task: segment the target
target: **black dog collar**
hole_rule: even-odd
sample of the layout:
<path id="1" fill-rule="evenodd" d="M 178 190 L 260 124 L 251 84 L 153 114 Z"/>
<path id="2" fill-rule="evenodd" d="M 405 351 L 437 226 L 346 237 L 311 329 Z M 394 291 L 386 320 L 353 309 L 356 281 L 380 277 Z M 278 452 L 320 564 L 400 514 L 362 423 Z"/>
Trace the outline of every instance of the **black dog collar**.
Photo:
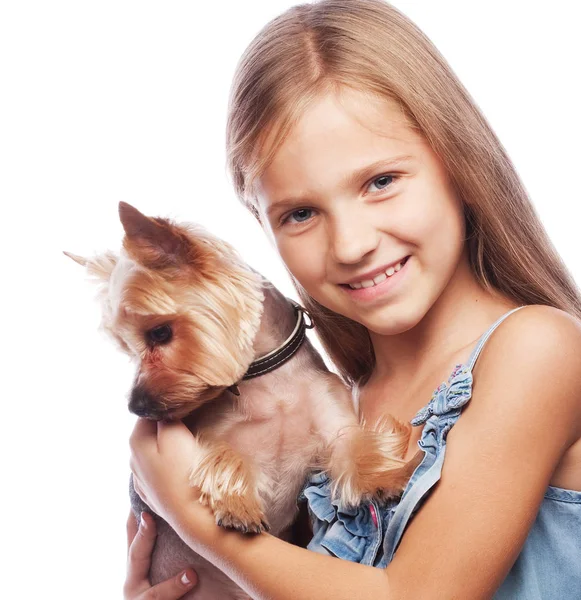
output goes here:
<path id="1" fill-rule="evenodd" d="M 310 314 L 302 307 L 297 303 L 289 299 L 297 314 L 297 320 L 293 331 L 287 339 L 281 346 L 252 362 L 242 380 L 247 380 L 264 374 L 274 370 L 292 357 L 300 347 L 305 338 L 305 330 L 313 328 L 314 324 Z M 234 384 L 227 389 L 236 395 L 240 395 L 238 385 Z M 305 323 L 304 316 L 308 317 L 308 323 Z"/>

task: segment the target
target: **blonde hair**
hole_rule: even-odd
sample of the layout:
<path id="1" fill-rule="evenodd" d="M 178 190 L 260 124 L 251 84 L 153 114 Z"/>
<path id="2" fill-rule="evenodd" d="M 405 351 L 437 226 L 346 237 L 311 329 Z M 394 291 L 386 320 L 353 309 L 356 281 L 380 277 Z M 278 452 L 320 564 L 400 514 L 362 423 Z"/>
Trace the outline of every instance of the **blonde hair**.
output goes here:
<path id="1" fill-rule="evenodd" d="M 330 90 L 348 87 L 398 103 L 411 125 L 421 133 L 444 164 L 464 205 L 470 265 L 478 281 L 487 289 L 494 290 L 520 304 L 541 304 L 557 307 L 581 319 L 581 298 L 579 290 L 549 239 L 506 152 L 472 98 L 428 37 L 398 9 L 380 0 L 323 0 L 293 7 L 267 24 L 251 43 L 240 60 L 232 85 L 227 126 L 227 161 L 238 197 L 259 218 L 252 187 L 309 103 Z M 293 277 L 300 299 L 313 316 L 321 342 L 347 384 L 367 379 L 376 363 L 367 328 L 318 304 Z"/>

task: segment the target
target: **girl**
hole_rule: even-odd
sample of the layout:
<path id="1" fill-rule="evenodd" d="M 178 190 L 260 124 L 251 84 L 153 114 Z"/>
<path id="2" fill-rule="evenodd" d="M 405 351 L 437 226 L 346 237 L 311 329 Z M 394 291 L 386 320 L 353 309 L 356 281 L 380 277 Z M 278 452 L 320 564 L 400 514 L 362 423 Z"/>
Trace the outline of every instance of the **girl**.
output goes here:
<path id="1" fill-rule="evenodd" d="M 133 473 L 139 494 L 190 546 L 224 570 L 253 597 L 275 599 L 463 598 L 536 599 L 581 597 L 581 327 L 581 296 L 544 232 L 509 158 L 479 110 L 428 38 L 400 12 L 380 0 L 327 0 L 292 8 L 266 26 L 243 55 L 233 83 L 227 134 L 229 162 L 237 193 L 260 222 L 286 264 L 303 304 L 313 314 L 321 341 L 343 378 L 354 386 L 360 414 L 369 423 L 388 412 L 413 427 L 405 460 L 411 460 L 419 448 L 423 456 L 402 496 L 381 506 L 371 502 L 353 511 L 331 501 L 328 481 L 322 473 L 313 476 L 304 490 L 314 534 L 307 551 L 266 534 L 250 537 L 218 528 L 208 510 L 194 502 L 186 480 L 193 438 L 184 425 L 138 421 L 131 439 Z M 131 544 L 126 598 L 155 597 L 146 583 L 147 557 L 154 535 L 152 519 Z M 187 590 L 175 580 L 162 585 L 176 589 L 156 597 L 176 598 Z"/>

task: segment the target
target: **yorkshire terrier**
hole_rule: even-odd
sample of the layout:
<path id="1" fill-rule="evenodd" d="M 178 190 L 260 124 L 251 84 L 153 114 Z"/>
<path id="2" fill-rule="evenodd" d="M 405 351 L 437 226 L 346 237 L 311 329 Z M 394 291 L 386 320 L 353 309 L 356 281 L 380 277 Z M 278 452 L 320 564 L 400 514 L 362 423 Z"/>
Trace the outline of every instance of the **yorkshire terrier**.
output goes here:
<path id="1" fill-rule="evenodd" d="M 312 324 L 306 311 L 282 295 L 271 283 L 243 262 L 233 247 L 195 224 L 178 224 L 163 218 L 149 218 L 122 201 L 118 211 L 125 233 L 120 255 L 108 252 L 89 259 L 66 253 L 100 282 L 99 296 L 102 306 L 102 327 L 137 364 L 137 373 L 129 398 L 129 410 L 143 418 L 158 420 L 182 419 L 195 436 L 198 444 L 188 483 L 199 490 L 199 502 L 210 507 L 219 525 L 248 533 L 266 530 L 284 538 L 297 514 L 297 498 L 311 470 L 325 470 L 333 482 L 333 493 L 344 505 L 357 505 L 364 500 L 400 495 L 416 465 L 402 460 L 409 441 L 410 427 L 388 417 L 370 428 L 358 422 L 350 391 L 336 374 L 331 373 L 304 334 Z M 218 569 L 193 552 L 162 519 L 156 516 L 158 535 L 149 575 L 153 585 L 175 574 L 180 569 L 194 564 L 199 577 L 198 587 L 183 598 L 208 599 L 248 599 L 247 595 Z M 136 517 L 146 508 L 130 482 L 131 504 Z"/>

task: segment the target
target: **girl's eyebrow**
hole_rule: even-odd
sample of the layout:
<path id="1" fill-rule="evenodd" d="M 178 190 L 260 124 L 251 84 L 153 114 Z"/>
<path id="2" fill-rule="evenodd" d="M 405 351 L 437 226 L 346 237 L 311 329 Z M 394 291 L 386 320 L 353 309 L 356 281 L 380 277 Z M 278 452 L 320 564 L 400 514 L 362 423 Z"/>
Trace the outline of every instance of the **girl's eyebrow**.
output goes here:
<path id="1" fill-rule="evenodd" d="M 344 187 L 349 187 L 376 174 L 379 169 L 387 171 L 400 167 L 404 164 L 414 161 L 415 157 L 412 155 L 401 155 L 385 159 L 381 159 L 354 172 L 346 177 L 343 183 Z"/>
<path id="2" fill-rule="evenodd" d="M 385 159 L 381 159 L 373 163 L 355 171 L 347 176 L 343 182 L 343 187 L 349 187 L 364 179 L 371 177 L 380 169 L 387 171 L 398 168 L 407 163 L 413 162 L 416 158 L 412 155 L 401 155 Z M 303 204 L 308 202 L 308 196 L 298 196 L 288 197 L 274 202 L 267 207 L 266 212 L 269 216 L 274 210 L 297 205 Z"/>

